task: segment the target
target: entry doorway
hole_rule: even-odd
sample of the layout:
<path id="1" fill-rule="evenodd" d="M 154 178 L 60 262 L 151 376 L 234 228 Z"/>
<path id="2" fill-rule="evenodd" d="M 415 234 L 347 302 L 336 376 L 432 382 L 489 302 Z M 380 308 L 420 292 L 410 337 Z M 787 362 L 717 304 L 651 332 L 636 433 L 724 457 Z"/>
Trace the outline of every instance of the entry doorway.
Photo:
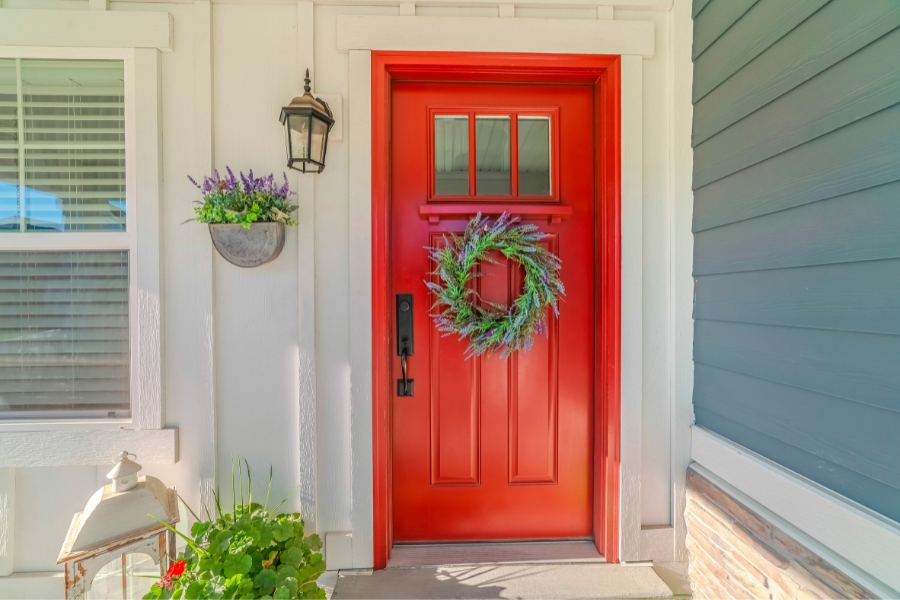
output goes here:
<path id="1" fill-rule="evenodd" d="M 384 567 L 394 544 L 543 540 L 592 540 L 609 562 L 617 561 L 618 331 L 618 57 L 471 55 L 424 53 L 373 53 L 373 317 L 375 501 L 375 567 Z M 466 341 L 440 335 L 429 316 L 433 298 L 424 283 L 433 267 L 424 248 L 441 244 L 445 234 L 462 231 L 470 218 L 479 212 L 495 217 L 506 211 L 550 234 L 543 242 L 563 260 L 562 278 L 567 291 L 558 320 L 549 315 L 549 334 L 527 352 L 466 358 Z M 507 305 L 518 295 L 522 280 L 519 270 L 497 256 L 497 263 L 483 263 L 478 292 L 483 300 Z M 410 298 L 416 351 L 405 360 L 414 395 L 400 395 L 397 381 L 403 377 L 396 336 L 398 293 Z"/>
<path id="2" fill-rule="evenodd" d="M 414 379 L 413 395 L 392 395 L 393 543 L 569 539 L 590 539 L 592 532 L 592 479 L 595 307 L 593 88 L 589 85 L 435 82 L 399 82 L 392 87 L 391 172 L 391 278 L 393 294 L 410 298 L 416 352 L 406 360 L 408 378 Z M 463 233 L 470 218 L 479 213 L 496 217 L 505 212 L 544 231 L 546 248 L 562 259 L 561 275 L 566 289 L 558 320 L 549 310 L 547 336 L 536 336 L 533 348 L 502 358 L 498 353 L 469 357 L 466 340 L 440 333 L 430 317 L 435 298 L 425 284 L 434 268 L 425 249 L 443 244 L 446 237 Z M 475 291 L 483 302 L 509 307 L 521 292 L 522 270 L 497 252 L 481 263 Z M 394 379 L 403 377 L 400 357 L 394 360 Z"/>

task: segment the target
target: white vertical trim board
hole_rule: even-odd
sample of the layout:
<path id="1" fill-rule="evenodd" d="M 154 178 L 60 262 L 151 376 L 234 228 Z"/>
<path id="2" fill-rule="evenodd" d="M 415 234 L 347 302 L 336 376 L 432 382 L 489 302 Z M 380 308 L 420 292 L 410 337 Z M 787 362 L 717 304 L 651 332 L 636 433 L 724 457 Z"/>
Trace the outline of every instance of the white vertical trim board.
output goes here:
<path id="1" fill-rule="evenodd" d="M 164 423 L 164 397 L 162 355 L 162 305 L 160 193 L 162 188 L 161 89 L 159 50 L 151 48 L 134 49 L 134 68 L 132 101 L 133 117 L 132 123 L 134 150 L 131 154 L 134 166 L 129 171 L 134 182 L 134 201 L 129 212 L 136 214 L 127 226 L 137 231 L 137 253 L 130 258 L 137 268 L 137 301 L 131 303 L 130 311 L 137 311 L 137 336 L 138 352 L 132 355 L 131 369 L 139 372 L 138 386 L 132 389 L 132 413 L 135 426 L 139 429 L 161 429 Z"/>
<path id="2" fill-rule="evenodd" d="M 671 350 L 671 388 L 672 400 L 670 450 L 672 485 L 672 522 L 674 529 L 675 561 L 685 561 L 689 558 L 685 547 L 686 527 L 684 516 L 685 504 L 685 475 L 691 460 L 691 435 L 693 420 L 693 380 L 694 366 L 692 358 L 693 338 L 693 236 L 692 232 L 693 198 L 692 182 L 693 154 L 691 143 L 693 108 L 691 97 L 693 69 L 691 54 L 693 39 L 691 12 L 691 0 L 677 0 L 674 9 L 669 15 L 670 25 L 671 95 L 670 138 L 673 150 L 670 154 L 670 188 L 672 196 L 670 203 L 671 251 L 670 304 Z"/>
<path id="3" fill-rule="evenodd" d="M 352 547 L 354 568 L 371 568 L 374 563 L 372 423 L 372 267 L 371 251 L 372 243 L 371 221 L 372 217 L 371 130 L 371 52 L 367 50 L 354 50 L 350 52 L 349 71 L 349 122 L 353 124 L 353 130 L 349 134 L 349 180 L 350 333 L 351 398 L 352 524 L 353 530 Z"/>
<path id="4" fill-rule="evenodd" d="M 643 250 L 642 137 L 643 133 L 642 120 L 642 58 L 636 55 L 626 55 L 621 57 L 621 230 L 621 366 L 620 397 L 621 407 L 620 504 L 621 523 L 620 538 L 620 556 L 622 561 L 636 561 L 641 559 L 641 515 L 643 367 L 643 283 Z"/>
<path id="5" fill-rule="evenodd" d="M 519 19 L 461 18 L 460 28 L 448 25 L 445 17 L 432 24 L 425 18 L 366 17 L 338 16 L 338 45 L 350 52 L 349 118 L 354 130 L 349 132 L 350 212 L 350 292 L 351 370 L 351 411 L 353 527 L 353 567 L 366 568 L 373 565 L 371 387 L 372 356 L 371 351 L 371 50 L 426 50 L 477 51 L 470 36 L 454 36 L 454 41 L 435 41 L 446 36 L 439 31 L 471 31 L 471 25 L 493 41 L 488 52 L 519 52 L 529 40 L 510 34 L 506 24 L 524 21 Z M 641 51 L 634 51 L 634 42 L 613 38 L 617 41 L 605 52 L 622 55 L 622 357 L 621 388 L 622 410 L 620 557 L 625 561 L 640 560 L 642 544 L 640 487 L 641 475 L 642 350 L 642 167 L 643 72 Z M 551 35 L 545 47 L 529 51 L 593 53 L 595 42 L 561 44 Z M 640 42 L 652 52 L 653 24 L 640 21 L 639 34 L 647 24 L 650 38 Z"/>
<path id="6" fill-rule="evenodd" d="M 695 469 L 790 535 L 881 597 L 900 598 L 900 526 L 882 516 L 780 466 L 759 455 L 701 427 L 694 427 L 692 438 L 692 456 Z"/>
<path id="7" fill-rule="evenodd" d="M 299 356 L 298 373 L 299 381 L 298 442 L 292 450 L 298 454 L 294 462 L 298 467 L 300 511 L 310 530 L 320 532 L 317 528 L 317 460 L 316 355 L 315 264 L 315 196 L 317 175 L 291 174 L 295 177 L 298 209 L 296 215 L 298 234 L 298 344 Z M 298 0 L 297 7 L 298 56 L 297 93 L 301 93 L 306 68 L 309 68 L 312 81 L 315 86 L 314 25 L 314 5 L 312 0 Z"/>
<path id="8" fill-rule="evenodd" d="M 166 12 L 148 12 L 89 10 L 51 10 L 0 8 L 0 44 L 18 46 L 117 48 L 154 48 L 167 51 L 173 50 L 174 28 L 172 16 Z"/>
<path id="9" fill-rule="evenodd" d="M 200 501 L 212 514 L 215 505 L 214 498 L 217 482 L 217 438 L 214 328 L 214 276 L 212 247 L 205 228 L 196 226 L 192 230 L 191 249 L 196 277 L 194 291 L 195 312 L 198 316 L 197 328 L 192 335 L 198 335 L 200 352 L 198 364 L 196 392 L 198 409 L 201 415 L 199 428 L 192 441 L 199 457 L 199 479 Z M 213 90 L 213 61 L 212 8 L 210 0 L 195 0 L 193 7 L 194 81 L 194 102 L 196 172 L 200 174 L 211 173 L 214 167 Z"/>
<path id="10" fill-rule="evenodd" d="M 16 484 L 16 468 L 0 468 L 0 578 L 5 578 L 14 572 L 15 546 Z"/>
<path id="11" fill-rule="evenodd" d="M 339 15 L 337 19 L 337 49 L 343 52 L 356 49 L 405 51 L 431 50 L 436 51 L 558 53 L 635 55 L 652 58 L 654 51 L 653 22 L 645 21 L 540 19 L 520 18 L 424 17 Z"/>

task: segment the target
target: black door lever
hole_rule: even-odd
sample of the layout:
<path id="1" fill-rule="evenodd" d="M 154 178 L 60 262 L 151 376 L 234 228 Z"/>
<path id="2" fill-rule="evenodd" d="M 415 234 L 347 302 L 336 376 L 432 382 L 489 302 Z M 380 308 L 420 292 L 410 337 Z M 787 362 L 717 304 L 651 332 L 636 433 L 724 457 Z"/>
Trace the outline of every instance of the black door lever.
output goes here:
<path id="1" fill-rule="evenodd" d="M 397 294 L 396 299 L 397 354 L 401 357 L 401 365 L 402 379 L 397 380 L 397 396 L 402 397 L 410 397 L 414 395 L 414 380 L 408 378 L 408 358 L 414 354 L 413 302 L 413 294 Z"/>

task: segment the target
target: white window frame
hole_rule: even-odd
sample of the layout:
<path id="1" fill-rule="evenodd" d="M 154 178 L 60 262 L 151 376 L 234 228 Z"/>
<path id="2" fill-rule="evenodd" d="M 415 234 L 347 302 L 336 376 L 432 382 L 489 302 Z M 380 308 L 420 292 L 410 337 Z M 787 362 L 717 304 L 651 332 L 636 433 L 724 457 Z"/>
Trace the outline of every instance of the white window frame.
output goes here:
<path id="1" fill-rule="evenodd" d="M 20 232 L 0 233 L 0 251 L 59 250 L 127 250 L 129 254 L 129 328 L 131 417 L 127 419 L 74 419 L 38 421 L 0 422 L 0 467 L 49 466 L 103 464 L 124 448 L 137 453 L 148 463 L 174 463 L 177 459 L 177 429 L 164 429 L 164 400 L 162 378 L 161 224 L 159 210 L 159 197 L 161 189 L 161 142 L 159 49 L 155 48 L 134 48 L 22 46 L 0 46 L 0 58 L 83 60 L 120 60 L 124 62 L 125 115 L 126 230 L 122 232 L 68 232 L 54 233 Z"/>

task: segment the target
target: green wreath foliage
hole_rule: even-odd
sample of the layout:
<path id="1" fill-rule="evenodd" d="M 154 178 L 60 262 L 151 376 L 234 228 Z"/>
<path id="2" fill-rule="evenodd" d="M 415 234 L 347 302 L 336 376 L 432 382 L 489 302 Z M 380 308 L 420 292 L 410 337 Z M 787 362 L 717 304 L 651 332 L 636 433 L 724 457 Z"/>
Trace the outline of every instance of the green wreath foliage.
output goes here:
<path id="1" fill-rule="evenodd" d="M 551 307 L 558 318 L 558 298 L 566 292 L 559 276 L 561 260 L 538 243 L 549 234 L 541 233 L 535 225 L 518 223 L 519 219 L 504 213 L 493 223 L 479 214 L 468 223 L 462 237 L 453 233 L 441 248 L 428 247 L 430 258 L 436 265 L 434 273 L 443 283 L 425 282 L 436 297 L 433 307 L 441 311 L 431 315 L 438 329 L 446 334 L 458 334 L 460 338 L 469 338 L 468 356 L 499 351 L 504 358 L 516 351 L 531 349 L 535 333 L 546 335 L 546 308 Z M 496 250 L 525 270 L 522 294 L 508 307 L 485 301 L 478 296 L 471 283 L 479 275 L 474 268 L 480 260 L 491 260 L 487 253 Z"/>

